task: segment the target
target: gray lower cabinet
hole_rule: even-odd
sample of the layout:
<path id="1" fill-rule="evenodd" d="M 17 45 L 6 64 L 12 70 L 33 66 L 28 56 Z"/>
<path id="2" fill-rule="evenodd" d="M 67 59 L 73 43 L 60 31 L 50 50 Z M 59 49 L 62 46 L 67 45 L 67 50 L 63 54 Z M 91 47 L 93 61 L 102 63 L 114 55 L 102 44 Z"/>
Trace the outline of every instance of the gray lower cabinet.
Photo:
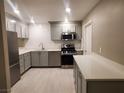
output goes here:
<path id="1" fill-rule="evenodd" d="M 31 61 L 30 56 L 31 58 L 30 53 L 26 53 L 19 56 L 20 69 L 20 73 L 22 74 L 31 67 Z"/>
<path id="2" fill-rule="evenodd" d="M 31 52 L 31 55 L 32 67 L 39 67 L 48 66 L 48 51 L 37 51 L 35 52 Z"/>
<path id="3" fill-rule="evenodd" d="M 74 72 L 75 84 L 76 93 L 83 93 L 82 90 L 82 77 L 81 72 L 80 72 L 78 67 L 77 66 L 75 62 L 74 64 Z"/>
<path id="4" fill-rule="evenodd" d="M 25 65 L 24 61 L 24 57 L 25 56 L 21 55 L 19 57 L 20 68 L 20 72 L 21 74 L 24 73 L 25 69 L 24 63 Z"/>
<path id="5" fill-rule="evenodd" d="M 40 51 L 39 58 L 40 56 L 40 60 L 39 65 L 42 66 L 48 66 L 48 51 L 42 51 L 41 53 Z"/>
<path id="6" fill-rule="evenodd" d="M 77 85 L 78 81 L 78 69 L 75 62 L 74 63 L 74 76 L 75 82 L 74 80 L 75 86 L 76 93 L 77 93 L 77 89 L 78 91 L 77 87 L 78 89 L 78 83 Z"/>
<path id="7" fill-rule="evenodd" d="M 48 65 L 51 66 L 61 66 L 61 52 L 59 51 L 49 51 L 48 54 Z"/>
<path id="8" fill-rule="evenodd" d="M 77 93 L 82 93 L 82 76 L 80 71 L 78 71 L 77 76 Z"/>
<path id="9" fill-rule="evenodd" d="M 86 87 L 86 81 L 83 77 L 82 73 L 81 73 L 79 68 L 77 64 L 76 63 L 75 61 L 74 63 L 74 73 L 75 85 L 76 93 L 88 93 L 86 91 L 87 87 L 86 89 L 87 85 Z"/>
<path id="10" fill-rule="evenodd" d="M 57 66 L 61 66 L 61 52 L 59 51 L 34 51 L 30 53 L 27 53 L 23 55 L 25 63 L 24 67 L 26 70 L 32 66 L 33 67 L 46 67 Z"/>
<path id="11" fill-rule="evenodd" d="M 26 53 L 24 54 L 25 66 L 25 70 L 28 70 L 31 66 L 31 62 L 30 53 Z"/>
<path id="12" fill-rule="evenodd" d="M 34 51 L 36 52 L 31 52 L 31 63 L 32 67 L 35 67 L 40 66 L 40 52 Z"/>
<path id="13" fill-rule="evenodd" d="M 75 85 L 76 93 L 88 93 L 87 90 L 86 80 L 84 78 L 81 72 L 80 71 L 80 70 L 77 64 L 76 63 L 75 61 L 74 63 L 74 71 Z M 91 91 L 91 93 L 92 93 L 92 92 Z"/>

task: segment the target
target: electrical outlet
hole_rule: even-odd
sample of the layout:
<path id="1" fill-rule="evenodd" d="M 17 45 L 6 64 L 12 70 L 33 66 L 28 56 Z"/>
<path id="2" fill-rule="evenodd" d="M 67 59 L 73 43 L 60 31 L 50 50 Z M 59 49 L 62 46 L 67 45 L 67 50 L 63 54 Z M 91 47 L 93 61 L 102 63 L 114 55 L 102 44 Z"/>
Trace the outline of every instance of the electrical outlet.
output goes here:
<path id="1" fill-rule="evenodd" d="M 102 48 L 99 48 L 99 52 L 101 55 L 102 52 Z"/>

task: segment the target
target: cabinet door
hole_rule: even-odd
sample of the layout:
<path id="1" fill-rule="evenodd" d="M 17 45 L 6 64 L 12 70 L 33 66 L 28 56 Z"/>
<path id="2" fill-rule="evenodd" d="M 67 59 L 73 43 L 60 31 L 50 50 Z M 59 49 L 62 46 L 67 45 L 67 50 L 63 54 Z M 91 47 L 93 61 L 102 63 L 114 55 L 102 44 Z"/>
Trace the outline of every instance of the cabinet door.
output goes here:
<path id="1" fill-rule="evenodd" d="M 24 53 L 25 65 L 25 70 L 28 70 L 31 66 L 30 53 L 26 53 L 25 55 Z"/>
<path id="2" fill-rule="evenodd" d="M 16 23 L 16 30 L 18 38 L 22 38 L 22 34 L 21 27 L 20 23 Z"/>
<path id="3" fill-rule="evenodd" d="M 21 26 L 22 36 L 22 38 L 25 38 L 26 37 L 25 32 L 25 25 L 23 23 Z"/>
<path id="4" fill-rule="evenodd" d="M 77 83 L 77 93 L 82 93 L 82 76 L 80 71 L 78 71 L 78 75 L 77 80 L 78 78 Z"/>
<path id="5" fill-rule="evenodd" d="M 48 65 L 51 66 L 61 66 L 61 52 L 59 51 L 49 51 L 48 54 Z"/>
<path id="6" fill-rule="evenodd" d="M 28 25 L 25 25 L 25 38 L 29 38 L 29 32 Z"/>
<path id="7" fill-rule="evenodd" d="M 77 93 L 78 89 L 78 68 L 76 62 L 74 60 L 74 68 L 75 72 L 74 70 L 75 75 L 74 73 L 75 77 L 75 85 L 76 93 Z"/>
<path id="8" fill-rule="evenodd" d="M 51 24 L 51 39 L 54 40 L 61 40 L 61 35 L 63 28 L 62 24 Z"/>
<path id="9" fill-rule="evenodd" d="M 81 40 L 82 36 L 82 26 L 79 22 L 79 24 L 76 24 L 75 28 L 76 27 L 77 39 L 77 40 Z"/>
<path id="10" fill-rule="evenodd" d="M 16 23 L 15 22 L 11 22 L 11 20 L 9 19 L 7 19 L 7 30 L 9 31 L 16 32 Z"/>
<path id="11" fill-rule="evenodd" d="M 80 22 L 73 22 L 69 24 L 59 23 L 51 23 L 51 39 L 54 40 L 61 40 L 61 36 L 62 32 L 76 32 L 77 34 L 77 40 L 81 40 L 82 36 L 82 23 Z"/>
<path id="12" fill-rule="evenodd" d="M 21 74 L 24 73 L 25 69 L 24 71 L 24 59 L 23 55 L 20 55 L 19 58 L 20 68 L 20 72 Z"/>
<path id="13" fill-rule="evenodd" d="M 76 32 L 76 24 L 75 23 L 65 24 L 67 23 L 63 24 L 63 28 L 62 32 Z"/>
<path id="14" fill-rule="evenodd" d="M 48 66 L 48 52 L 47 51 L 44 51 L 40 52 L 40 66 Z"/>
<path id="15" fill-rule="evenodd" d="M 39 52 L 31 52 L 31 58 L 32 66 L 35 67 L 40 66 L 40 59 Z"/>

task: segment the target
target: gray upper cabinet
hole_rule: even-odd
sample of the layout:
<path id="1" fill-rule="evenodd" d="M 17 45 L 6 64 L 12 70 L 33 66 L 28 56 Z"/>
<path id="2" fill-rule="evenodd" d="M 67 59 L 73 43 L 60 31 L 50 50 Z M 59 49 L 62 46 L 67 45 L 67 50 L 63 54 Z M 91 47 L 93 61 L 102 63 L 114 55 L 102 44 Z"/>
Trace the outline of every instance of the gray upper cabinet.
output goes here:
<path id="1" fill-rule="evenodd" d="M 48 51 L 44 51 L 40 52 L 40 64 L 39 62 L 40 66 L 48 66 Z"/>
<path id="2" fill-rule="evenodd" d="M 28 39 L 29 37 L 29 31 L 28 24 L 27 23 L 23 23 L 15 19 L 12 19 L 8 17 L 6 17 L 6 30 L 8 31 L 17 32 L 17 35 L 19 39 Z"/>
<path id="3" fill-rule="evenodd" d="M 19 22 L 17 22 L 16 25 L 16 30 L 18 38 L 22 38 L 21 26 Z"/>
<path id="4" fill-rule="evenodd" d="M 31 64 L 30 53 L 25 53 L 27 54 L 24 54 L 25 66 L 25 70 L 28 70 L 31 66 Z"/>
<path id="5" fill-rule="evenodd" d="M 77 34 L 77 40 L 81 40 L 82 36 L 82 22 L 80 21 L 76 21 L 78 22 L 72 22 L 68 23 L 66 26 L 66 23 L 60 22 L 50 22 L 51 35 L 51 39 L 56 41 L 57 40 L 61 40 L 61 36 L 62 32 L 76 32 Z M 69 26 L 67 25 L 69 24 Z"/>
<path id="6" fill-rule="evenodd" d="M 16 32 L 16 23 L 12 21 L 15 21 L 13 20 L 12 20 L 6 17 L 6 30 L 9 31 Z"/>
<path id="7" fill-rule="evenodd" d="M 61 52 L 59 51 L 49 51 L 48 54 L 48 61 L 49 59 L 48 64 L 50 66 L 61 66 Z"/>
<path id="8" fill-rule="evenodd" d="M 54 40 L 61 40 L 61 35 L 63 28 L 62 24 L 53 23 L 52 25 L 51 23 L 51 39 Z"/>
<path id="9" fill-rule="evenodd" d="M 28 38 L 27 39 L 29 38 L 29 34 L 28 25 L 26 24 L 21 24 L 22 34 L 22 38 L 26 38 L 24 39 Z"/>
<path id="10" fill-rule="evenodd" d="M 35 67 L 40 66 L 40 59 L 39 52 L 35 51 L 37 52 L 31 52 L 31 57 L 32 67 Z"/>
<path id="11" fill-rule="evenodd" d="M 29 28 L 27 24 L 25 27 L 25 38 L 27 38 L 28 40 L 29 36 Z"/>
<path id="12" fill-rule="evenodd" d="M 77 39 L 77 40 L 81 40 L 82 36 L 82 25 L 83 24 L 79 23 L 74 25 L 77 25 L 74 27 L 76 27 Z"/>

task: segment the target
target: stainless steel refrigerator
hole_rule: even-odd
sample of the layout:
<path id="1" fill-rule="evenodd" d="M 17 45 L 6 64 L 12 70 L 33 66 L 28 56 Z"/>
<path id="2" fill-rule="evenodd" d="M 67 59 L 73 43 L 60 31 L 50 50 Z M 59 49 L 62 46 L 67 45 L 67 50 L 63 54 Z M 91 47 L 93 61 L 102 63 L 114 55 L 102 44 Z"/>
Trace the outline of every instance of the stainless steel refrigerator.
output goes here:
<path id="1" fill-rule="evenodd" d="M 11 86 L 13 86 L 19 79 L 20 81 L 20 72 L 19 57 L 18 45 L 17 38 L 17 34 L 18 33 L 14 32 L 7 31 L 8 43 L 9 58 L 10 73 L 11 81 Z"/>

